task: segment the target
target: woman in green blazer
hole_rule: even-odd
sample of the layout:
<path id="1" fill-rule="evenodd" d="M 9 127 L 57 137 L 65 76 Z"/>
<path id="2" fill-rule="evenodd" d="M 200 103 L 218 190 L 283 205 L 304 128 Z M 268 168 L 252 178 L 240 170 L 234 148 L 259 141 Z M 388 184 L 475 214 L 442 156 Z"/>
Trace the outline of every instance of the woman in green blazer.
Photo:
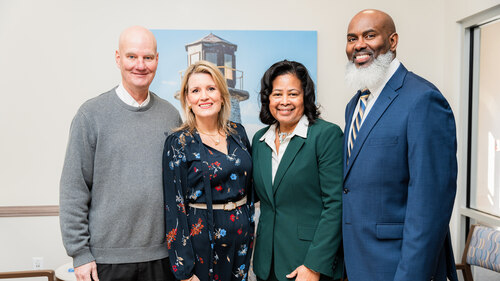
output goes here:
<path id="1" fill-rule="evenodd" d="M 339 279 L 342 271 L 342 259 L 339 255 L 341 242 L 342 148 L 343 133 L 338 126 L 318 118 L 320 114 L 315 103 L 314 84 L 305 67 L 297 62 L 287 60 L 273 64 L 262 77 L 260 94 L 261 104 L 260 120 L 269 126 L 257 132 L 254 136 L 252 154 L 254 169 L 253 177 L 256 191 L 260 201 L 261 214 L 259 219 L 253 264 L 255 272 L 259 280 L 306 280 L 311 281 Z"/>

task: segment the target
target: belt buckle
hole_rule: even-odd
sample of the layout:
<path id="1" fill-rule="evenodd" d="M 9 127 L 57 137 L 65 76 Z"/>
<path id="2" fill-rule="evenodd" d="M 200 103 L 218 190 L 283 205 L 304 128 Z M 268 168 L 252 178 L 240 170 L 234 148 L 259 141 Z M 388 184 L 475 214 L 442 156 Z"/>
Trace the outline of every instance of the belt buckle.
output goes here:
<path id="1" fill-rule="evenodd" d="M 229 202 L 225 204 L 224 205 L 224 211 L 231 211 L 235 209 L 237 208 L 235 207 L 237 207 L 235 202 Z"/>

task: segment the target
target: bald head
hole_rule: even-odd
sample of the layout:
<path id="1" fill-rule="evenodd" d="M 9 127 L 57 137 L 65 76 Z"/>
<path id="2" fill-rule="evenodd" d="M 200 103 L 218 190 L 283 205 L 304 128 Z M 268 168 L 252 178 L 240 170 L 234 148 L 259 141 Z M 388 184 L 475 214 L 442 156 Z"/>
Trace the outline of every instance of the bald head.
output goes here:
<path id="1" fill-rule="evenodd" d="M 115 53 L 116 62 L 121 71 L 122 77 L 122 83 L 125 89 L 140 103 L 147 98 L 149 86 L 153 80 L 157 68 L 158 62 L 157 45 L 156 40 L 152 32 L 145 28 L 140 26 L 132 26 L 123 31 L 120 36 L 118 49 Z"/>
<path id="2" fill-rule="evenodd" d="M 346 52 L 348 59 L 356 64 L 356 67 L 364 67 L 369 65 L 379 55 L 391 51 L 395 57 L 398 38 L 394 22 L 390 16 L 384 12 L 372 9 L 368 9 L 360 12 L 355 15 L 350 22 L 348 27 L 347 38 Z"/>
<path id="3" fill-rule="evenodd" d="M 373 9 L 366 9 L 356 14 L 352 19 L 349 25 L 349 29 L 353 25 L 359 24 L 363 21 L 368 21 L 374 24 L 378 24 L 382 30 L 388 34 L 396 33 L 396 28 L 393 19 L 386 13 L 382 11 Z"/>
<path id="4" fill-rule="evenodd" d="M 152 32 L 149 30 L 141 26 L 131 26 L 123 31 L 120 35 L 119 40 L 119 50 L 120 50 L 129 43 L 133 42 L 142 41 L 151 43 L 154 47 L 154 50 L 156 53 L 157 49 L 157 45 L 156 40 Z"/>

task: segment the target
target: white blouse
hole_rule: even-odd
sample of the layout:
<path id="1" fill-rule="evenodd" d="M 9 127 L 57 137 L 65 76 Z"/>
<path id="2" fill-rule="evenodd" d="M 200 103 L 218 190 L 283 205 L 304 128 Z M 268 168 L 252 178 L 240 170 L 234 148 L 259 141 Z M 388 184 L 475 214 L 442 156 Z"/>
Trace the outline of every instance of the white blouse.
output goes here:
<path id="1" fill-rule="evenodd" d="M 276 132 L 277 123 L 271 125 L 264 135 L 258 141 L 265 141 L 268 146 L 272 149 L 272 182 L 274 185 L 274 179 L 281 160 L 291 139 L 296 135 L 305 139 L 307 138 L 307 134 L 309 123 L 307 116 L 303 115 L 296 126 L 293 132 L 285 138 L 285 140 L 280 144 L 278 152 L 275 144 Z"/>

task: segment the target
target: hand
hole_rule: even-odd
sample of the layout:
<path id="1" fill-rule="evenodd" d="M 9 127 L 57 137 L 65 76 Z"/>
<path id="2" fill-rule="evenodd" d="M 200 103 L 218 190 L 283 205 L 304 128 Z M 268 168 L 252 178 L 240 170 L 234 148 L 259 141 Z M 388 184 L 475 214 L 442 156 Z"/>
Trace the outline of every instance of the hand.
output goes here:
<path id="1" fill-rule="evenodd" d="M 95 261 L 92 261 L 92 262 L 82 265 L 78 267 L 74 268 L 74 271 L 77 281 L 89 281 L 93 280 L 95 281 L 99 281 L 97 274 L 97 266 Z M 91 278 L 92 275 L 92 280 Z"/>
<path id="2" fill-rule="evenodd" d="M 319 281 L 320 275 L 320 273 L 314 271 L 308 268 L 304 265 L 300 265 L 302 266 L 297 267 L 294 271 L 287 275 L 285 276 L 290 279 L 295 277 L 295 281 Z"/>
<path id="3" fill-rule="evenodd" d="M 182 281 L 200 281 L 200 279 L 195 275 L 193 275 L 193 276 L 187 279 L 181 280 Z"/>

